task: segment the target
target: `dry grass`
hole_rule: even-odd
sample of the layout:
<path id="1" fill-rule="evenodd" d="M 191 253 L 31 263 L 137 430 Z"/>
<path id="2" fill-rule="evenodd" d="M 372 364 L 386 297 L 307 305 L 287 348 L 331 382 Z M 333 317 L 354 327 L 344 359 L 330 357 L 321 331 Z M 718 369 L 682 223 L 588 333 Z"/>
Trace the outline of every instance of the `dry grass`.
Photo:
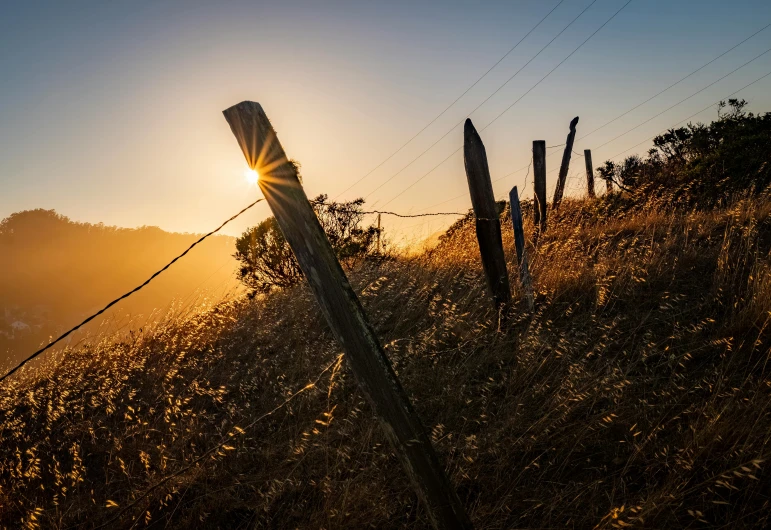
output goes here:
<path id="1" fill-rule="evenodd" d="M 613 220 L 576 216 L 587 205 L 567 201 L 537 249 L 530 247 L 538 310 L 528 315 L 519 303 L 506 324 L 499 328 L 485 293 L 473 231 L 462 229 L 431 253 L 366 264 L 351 277 L 397 371 L 428 429 L 477 528 L 768 527 L 771 377 L 769 366 L 771 291 L 771 199 L 737 201 L 729 210 L 695 213 L 643 211 Z M 168 319 L 128 341 L 105 340 L 97 345 L 69 351 L 1 388 L 0 525 L 54 528 L 136 527 L 175 528 L 425 528 L 427 519 L 349 374 L 309 291 L 303 286 L 251 301 L 231 301 Z M 510 230 L 504 230 L 508 257 L 513 260 Z"/>

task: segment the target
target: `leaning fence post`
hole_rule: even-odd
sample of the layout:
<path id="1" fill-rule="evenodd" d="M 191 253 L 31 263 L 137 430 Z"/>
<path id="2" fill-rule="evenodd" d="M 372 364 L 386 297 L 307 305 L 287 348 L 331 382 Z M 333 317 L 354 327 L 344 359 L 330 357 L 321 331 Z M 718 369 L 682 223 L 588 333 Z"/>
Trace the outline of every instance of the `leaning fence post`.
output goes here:
<path id="1" fill-rule="evenodd" d="M 435 528 L 468 529 L 472 526 L 458 497 L 450 483 L 427 435 L 381 346 L 379 341 L 343 271 L 299 181 L 295 166 L 289 162 L 264 111 L 258 103 L 245 101 L 223 112 L 247 160 L 249 167 L 258 171 L 260 188 L 316 297 L 335 337 L 342 346 L 361 390 L 370 402 L 424 504 Z"/>
<path id="2" fill-rule="evenodd" d="M 594 198 L 596 197 L 594 185 L 594 177 L 592 160 L 591 155 L 591 150 L 587 149 L 583 151 L 584 153 L 586 171 L 587 185 L 587 193 L 590 198 Z"/>
<path id="3" fill-rule="evenodd" d="M 569 128 L 569 133 L 567 137 L 561 165 L 560 167 L 558 179 L 554 195 L 552 206 L 556 209 L 561 201 L 564 193 L 564 190 L 570 162 L 576 133 L 576 126 L 579 120 L 579 117 L 575 117 L 570 123 Z"/>
<path id="4" fill-rule="evenodd" d="M 534 222 L 536 229 L 536 236 L 546 230 L 547 213 L 546 190 L 546 149 L 545 140 L 533 141 L 533 160 L 534 182 Z"/>
<path id="5" fill-rule="evenodd" d="M 505 258 L 503 250 L 499 215 L 493 192 L 485 148 L 480 137 L 470 119 L 466 119 L 464 127 L 464 162 L 472 204 L 476 218 L 476 231 L 483 267 L 496 311 L 504 310 L 510 305 L 511 295 Z"/>
<path id="6" fill-rule="evenodd" d="M 533 312 L 534 306 L 534 301 L 532 281 L 529 271 L 529 266 L 525 248 L 525 241 L 522 216 L 517 187 L 515 185 L 511 190 L 509 195 L 511 216 L 513 227 L 516 252 L 520 275 L 520 279 L 523 291 L 529 310 Z"/>

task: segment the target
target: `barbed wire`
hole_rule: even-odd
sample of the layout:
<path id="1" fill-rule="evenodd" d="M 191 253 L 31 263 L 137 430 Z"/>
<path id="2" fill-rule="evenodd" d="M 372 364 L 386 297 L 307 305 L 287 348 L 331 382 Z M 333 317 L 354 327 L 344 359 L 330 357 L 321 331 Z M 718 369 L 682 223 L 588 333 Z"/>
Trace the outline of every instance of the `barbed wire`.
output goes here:
<path id="1" fill-rule="evenodd" d="M 221 224 L 220 226 L 204 235 L 192 244 L 183 252 L 172 260 L 162 268 L 157 271 L 144 282 L 138 286 L 112 301 L 100 310 L 87 318 L 29 356 L 0 378 L 1 383 L 28 363 L 61 341 L 68 336 L 93 320 L 105 312 L 116 304 L 142 289 L 172 265 L 187 254 L 196 246 L 207 238 L 216 233 L 229 223 L 263 200 L 265 198 L 260 198 L 244 208 Z"/>
<path id="2" fill-rule="evenodd" d="M 375 210 L 371 211 L 363 211 L 359 213 L 366 215 L 376 214 L 389 215 L 401 218 L 413 218 L 435 216 L 464 216 L 468 215 L 468 212 L 463 213 L 459 212 L 440 212 L 434 213 L 412 214 L 401 214 L 390 211 L 386 211 Z"/>
<path id="3" fill-rule="evenodd" d="M 440 212 L 416 214 L 401 214 L 396 212 L 379 210 L 365 211 L 361 211 L 353 208 L 349 209 L 337 207 L 333 209 L 340 212 L 351 213 L 362 215 L 371 215 L 376 214 L 389 215 L 401 218 L 416 218 L 436 216 L 459 216 L 464 217 L 469 215 L 473 216 L 473 211 L 470 210 L 466 212 Z M 494 219 L 486 218 L 473 217 L 478 220 L 499 220 L 499 218 Z M 322 207 L 330 208 L 326 205 Z"/>

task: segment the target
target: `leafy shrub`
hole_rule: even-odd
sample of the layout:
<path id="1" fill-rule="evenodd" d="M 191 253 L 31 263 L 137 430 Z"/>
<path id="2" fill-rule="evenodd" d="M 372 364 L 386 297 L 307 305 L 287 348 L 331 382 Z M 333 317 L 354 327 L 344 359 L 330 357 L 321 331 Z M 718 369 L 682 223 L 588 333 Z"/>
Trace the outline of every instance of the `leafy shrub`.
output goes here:
<path id="1" fill-rule="evenodd" d="M 655 198 L 672 205 L 706 208 L 727 204 L 733 194 L 757 194 L 767 187 L 771 181 L 771 113 L 755 115 L 744 110 L 747 104 L 745 100 L 732 99 L 719 104 L 717 120 L 708 125 L 698 123 L 671 130 L 654 138 L 654 146 L 644 158 L 634 154 L 619 163 L 608 161 L 596 171 L 599 178 L 616 183 L 622 190 L 637 193 L 635 204 Z"/>
<path id="2" fill-rule="evenodd" d="M 238 274 L 239 280 L 250 289 L 252 295 L 279 287 L 289 287 L 299 282 L 303 275 L 291 249 L 284 237 L 275 218 L 269 217 L 258 225 L 247 230 L 237 240 L 235 257 L 240 263 Z M 327 195 L 321 194 L 310 202 L 339 260 L 345 268 L 351 268 L 363 258 L 374 253 L 375 242 L 380 230 L 374 226 L 362 226 L 364 215 L 362 208 L 365 200 L 361 198 L 351 201 L 338 203 L 329 200 Z"/>

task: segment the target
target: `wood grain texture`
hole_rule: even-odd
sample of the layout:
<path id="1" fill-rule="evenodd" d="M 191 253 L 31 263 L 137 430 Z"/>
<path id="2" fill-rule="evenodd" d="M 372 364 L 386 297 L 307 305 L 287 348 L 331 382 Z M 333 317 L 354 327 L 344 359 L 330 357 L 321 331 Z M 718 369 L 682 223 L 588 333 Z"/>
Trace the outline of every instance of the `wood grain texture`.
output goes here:
<path id="1" fill-rule="evenodd" d="M 566 140 L 562 161 L 559 172 L 557 183 L 555 190 L 552 206 L 556 209 L 563 198 L 566 181 L 573 149 L 576 132 L 576 127 L 580 117 L 576 117 L 570 122 L 569 129 L 569 133 Z"/>
<path id="2" fill-rule="evenodd" d="M 333 333 L 341 345 L 359 386 L 376 413 L 384 430 L 427 509 L 435 527 L 445 529 L 468 529 L 472 526 L 458 497 L 450 483 L 426 433 L 380 344 L 357 298 L 346 277 L 299 181 L 295 166 L 289 162 L 265 113 L 258 103 L 245 101 L 223 112 L 249 163 L 260 174 L 259 185 L 287 241 L 291 247 Z"/>
<path id="3" fill-rule="evenodd" d="M 525 247 L 525 239 L 520 202 L 518 195 L 518 190 L 515 185 L 511 190 L 509 195 L 511 216 L 514 233 L 515 245 L 520 276 L 520 280 L 525 300 L 530 311 L 534 311 L 534 298 L 532 282 L 529 270 L 529 265 Z"/>
<path id="4" fill-rule="evenodd" d="M 586 171 L 587 187 L 587 193 L 590 198 L 595 198 L 596 196 L 594 182 L 594 177 L 591 150 L 587 149 L 583 151 L 584 153 Z"/>
<path id="5" fill-rule="evenodd" d="M 536 240 L 539 233 L 545 232 L 546 228 L 547 216 L 546 181 L 546 143 L 542 140 L 533 141 L 533 161 L 534 183 L 534 222 L 536 229 Z"/>
<path id="6" fill-rule="evenodd" d="M 499 214 L 493 192 L 485 148 L 480 137 L 471 121 L 467 119 L 464 126 L 464 162 L 472 204 L 476 218 L 476 232 L 487 283 L 496 311 L 502 311 L 510 306 L 511 298 L 509 279 L 503 250 Z"/>

